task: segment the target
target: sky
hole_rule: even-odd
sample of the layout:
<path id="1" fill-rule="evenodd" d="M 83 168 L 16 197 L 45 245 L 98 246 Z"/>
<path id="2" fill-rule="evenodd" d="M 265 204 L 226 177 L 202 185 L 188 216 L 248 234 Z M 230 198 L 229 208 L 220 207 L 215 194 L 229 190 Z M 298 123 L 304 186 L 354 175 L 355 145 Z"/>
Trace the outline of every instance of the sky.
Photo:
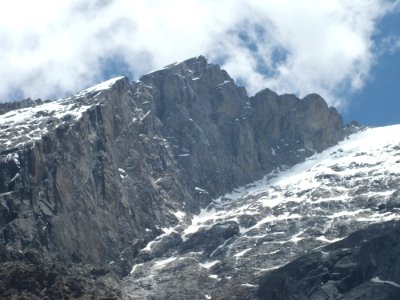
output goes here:
<path id="1" fill-rule="evenodd" d="M 135 81 L 144 74 L 174 62 L 201 55 L 205 55 L 210 62 L 220 64 L 239 84 L 245 86 L 250 96 L 264 88 L 269 88 L 279 93 L 293 93 L 302 98 L 310 93 L 318 93 L 331 105 L 337 108 L 342 114 L 345 122 L 356 120 L 363 124 L 375 126 L 400 123 L 400 101 L 397 89 L 400 75 L 400 0 L 181 0 L 57 0 L 13 0 L 1 5 L 0 17 L 0 102 L 19 100 L 29 97 L 33 98 L 52 99 L 64 97 L 114 76 L 124 75 Z"/>

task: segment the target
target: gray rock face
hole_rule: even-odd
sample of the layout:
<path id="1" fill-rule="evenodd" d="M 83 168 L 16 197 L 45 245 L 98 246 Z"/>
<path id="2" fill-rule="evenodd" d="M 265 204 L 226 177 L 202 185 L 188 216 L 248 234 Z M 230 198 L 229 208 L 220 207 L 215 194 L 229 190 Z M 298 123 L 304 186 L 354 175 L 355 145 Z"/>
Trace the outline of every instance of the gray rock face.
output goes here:
<path id="1" fill-rule="evenodd" d="M 146 128 L 146 122 L 137 123 L 132 121 L 135 117 L 139 120 L 142 113 L 131 100 L 128 81 L 124 78 L 115 82 L 111 88 L 100 92 L 97 99 L 88 94 L 67 100 L 74 105 L 84 105 L 88 106 L 80 118 L 65 121 L 56 114 L 47 118 L 46 122 L 48 126 L 45 134 L 28 145 L 19 146 L 23 136 L 16 136 L 12 141 L 18 148 L 4 149 L 1 168 L 2 187 L 1 194 L 2 206 L 9 220 L 2 228 L 3 245 L 14 250 L 21 250 L 32 247 L 38 248 L 54 253 L 60 253 L 78 262 L 107 263 L 112 260 L 121 260 L 132 259 L 131 252 L 135 252 L 135 246 L 131 243 L 138 237 L 145 238 L 157 235 L 157 227 L 176 220 L 169 211 L 186 199 L 190 197 L 180 181 L 179 171 L 163 140 L 154 135 L 147 136 L 141 132 L 153 129 Z M 157 187 L 156 178 L 165 178 L 165 188 Z M 161 126 L 157 121 L 153 121 L 150 126 Z M 126 253 L 126 259 L 120 253 Z M 170 193 L 166 192 L 169 187 Z"/>
<path id="2" fill-rule="evenodd" d="M 279 96 L 269 90 L 264 90 L 249 98 L 243 88 L 237 87 L 227 73 L 215 65 L 208 64 L 204 58 L 200 57 L 144 76 L 139 80 L 151 88 L 147 91 L 153 96 L 148 100 L 151 109 L 164 126 L 164 136 L 171 141 L 180 166 L 193 183 L 209 192 L 213 197 L 231 191 L 234 187 L 248 183 L 250 178 L 254 179 L 259 178 L 282 164 L 292 165 L 301 161 L 315 151 L 319 152 L 324 149 L 335 144 L 344 137 L 343 126 L 341 118 L 334 108 L 329 108 L 319 95 L 310 95 L 301 100 L 293 95 Z M 300 153 L 298 149 L 306 149 L 305 153 Z"/>
<path id="3" fill-rule="evenodd" d="M 400 276 L 399 272 L 400 236 L 400 222 L 390 222 L 372 225 L 351 235 L 345 239 L 304 256 L 269 274 L 261 281 L 258 293 L 259 299 L 314 299 L 388 299 L 400 299 Z"/>
<path id="4" fill-rule="evenodd" d="M 20 260 L 11 259 L 9 253 L 39 251 L 51 261 L 56 260 L 76 265 L 111 266 L 108 270 L 122 276 L 128 273 L 132 265 L 164 254 L 164 250 L 154 251 L 150 258 L 139 252 L 154 238 L 165 241 L 165 247 L 178 246 L 182 253 L 190 251 L 190 246 L 211 252 L 217 250 L 220 243 L 236 234 L 239 228 L 236 222 L 217 224 L 210 230 L 184 241 L 165 234 L 165 229 L 186 222 L 213 198 L 255 180 L 282 165 L 290 166 L 302 161 L 313 153 L 335 144 L 344 137 L 343 126 L 340 115 L 315 94 L 299 99 L 292 95 L 279 96 L 267 89 L 249 98 L 243 88 L 237 87 L 227 73 L 216 65 L 208 64 L 204 57 L 197 57 L 143 76 L 139 81 L 130 84 L 126 78 L 118 78 L 88 89 L 66 99 L 49 102 L 28 103 L 17 110 L 2 107 L 0 118 L 0 250 L 7 254 L 4 264 L 12 260 L 17 266 Z M 189 257 L 178 262 L 180 267 L 189 268 Z M 207 245 L 200 245 L 208 234 L 215 240 Z M 203 282 L 205 287 L 214 282 L 212 278 Z M 250 226 L 254 219 L 241 220 Z M 17 291 L 30 291 L 25 287 Z"/>

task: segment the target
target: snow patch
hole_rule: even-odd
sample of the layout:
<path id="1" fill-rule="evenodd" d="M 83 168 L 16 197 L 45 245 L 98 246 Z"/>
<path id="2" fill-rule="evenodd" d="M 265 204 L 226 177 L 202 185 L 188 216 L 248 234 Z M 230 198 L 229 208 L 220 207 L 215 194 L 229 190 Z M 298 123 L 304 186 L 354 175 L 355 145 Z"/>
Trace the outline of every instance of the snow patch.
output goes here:
<path id="1" fill-rule="evenodd" d="M 208 191 L 205 190 L 199 187 L 195 187 L 194 189 L 196 189 L 194 190 L 200 194 L 209 194 Z"/>
<path id="2" fill-rule="evenodd" d="M 104 90 L 109 89 L 118 81 L 126 77 L 122 76 L 119 76 L 121 77 L 116 77 L 103 82 L 94 86 L 88 88 L 82 91 L 77 94 L 79 96 L 83 94 L 95 92 L 99 92 Z"/>
<path id="3" fill-rule="evenodd" d="M 247 249 L 246 249 L 234 255 L 234 257 L 238 258 L 239 257 L 240 257 L 244 255 L 248 252 L 252 250 L 254 248 L 249 248 Z"/>
<path id="4" fill-rule="evenodd" d="M 258 287 L 258 285 L 257 285 L 246 283 L 240 285 L 243 285 L 241 286 L 250 287 Z"/>
<path id="5" fill-rule="evenodd" d="M 172 234 L 170 233 L 175 232 L 175 229 L 171 227 L 169 228 L 161 228 L 161 230 L 165 233 L 161 236 Z"/>
<path id="6" fill-rule="evenodd" d="M 86 110 L 92 106 L 88 105 L 79 105 L 61 99 L 35 106 L 11 111 L 0 116 L 0 145 L 8 147 L 18 147 L 32 141 L 39 140 L 48 132 L 48 128 L 53 129 L 60 125 L 64 124 L 68 120 L 78 120 Z"/>
<path id="7" fill-rule="evenodd" d="M 143 265 L 142 263 L 138 264 L 135 264 L 132 268 L 130 272 L 130 274 L 133 274 L 137 269 L 139 267 Z"/>
<path id="8" fill-rule="evenodd" d="M 221 262 L 219 261 L 221 260 L 216 260 L 214 261 L 207 261 L 203 263 L 199 263 L 200 266 L 204 268 L 209 269 L 215 265 Z"/>
<path id="9" fill-rule="evenodd" d="M 397 283 L 392 281 L 382 280 L 378 277 L 375 277 L 371 279 L 371 282 L 378 283 L 387 284 L 395 287 L 400 288 L 400 284 Z"/>
<path id="10" fill-rule="evenodd" d="M 208 221 L 216 218 L 217 211 L 214 209 L 209 210 L 205 209 L 202 209 L 200 213 L 200 214 L 193 216 L 191 224 L 183 231 L 182 236 L 183 240 L 186 240 L 188 235 L 192 234 L 196 232 L 201 228 L 205 227 L 207 225 L 203 224 Z"/>
<path id="11" fill-rule="evenodd" d="M 164 267 L 173 261 L 174 261 L 178 258 L 174 257 L 171 257 L 169 258 L 155 262 L 154 267 L 157 268 L 162 268 Z"/>
<path id="12" fill-rule="evenodd" d="M 326 243 L 334 243 L 339 241 L 343 239 L 341 238 L 337 238 L 329 239 L 324 236 L 320 236 L 315 239 L 323 242 Z"/>
<path id="13" fill-rule="evenodd" d="M 173 213 L 178 220 L 182 221 L 186 215 L 187 214 L 183 212 L 178 210 L 179 211 L 177 211 Z"/>
<path id="14" fill-rule="evenodd" d="M 220 84 L 217 85 L 217 87 L 220 87 L 224 85 L 233 82 L 230 80 L 226 80 Z"/>

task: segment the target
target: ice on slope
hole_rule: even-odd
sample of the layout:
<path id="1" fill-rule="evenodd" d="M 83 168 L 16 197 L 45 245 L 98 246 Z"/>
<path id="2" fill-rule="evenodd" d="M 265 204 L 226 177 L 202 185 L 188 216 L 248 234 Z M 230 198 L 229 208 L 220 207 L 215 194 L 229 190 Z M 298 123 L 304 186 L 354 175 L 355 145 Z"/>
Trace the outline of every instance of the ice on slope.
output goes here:
<path id="1" fill-rule="evenodd" d="M 395 209 L 382 209 L 398 188 L 400 177 L 400 125 L 386 127 L 369 129 L 353 135 L 338 145 L 309 158 L 304 162 L 284 171 L 270 173 L 259 181 L 236 190 L 215 200 L 198 215 L 194 216 L 191 224 L 181 233 L 184 240 L 201 229 L 211 228 L 214 224 L 229 221 L 237 221 L 240 226 L 240 234 L 226 246 L 228 254 L 239 259 L 256 252 L 271 253 L 277 250 L 272 245 L 277 244 L 291 248 L 296 244 L 307 240 L 321 245 L 339 240 L 354 231 L 371 223 L 387 221 L 400 218 L 399 212 Z M 251 226 L 244 226 L 240 220 L 245 217 L 256 220 Z M 251 239 L 258 241 L 254 251 L 246 247 Z M 282 233 L 274 232 L 274 228 L 284 228 Z M 268 238 L 275 233 L 275 239 Z M 260 244 L 262 240 L 268 241 Z"/>
<path id="2" fill-rule="evenodd" d="M 173 252 L 177 264 L 186 260 L 197 262 L 199 267 L 213 276 L 219 270 L 218 279 L 232 281 L 231 275 L 220 270 L 235 268 L 235 284 L 249 284 L 249 273 L 253 276 L 251 283 L 258 282 L 257 276 L 278 268 L 309 251 L 318 250 L 322 246 L 341 240 L 353 232 L 373 223 L 400 219 L 400 201 L 397 194 L 400 184 L 400 125 L 379 128 L 369 129 L 353 135 L 336 146 L 308 158 L 305 162 L 285 170 L 276 170 L 258 181 L 239 188 L 215 200 L 197 215 L 193 216 L 191 222 L 186 218 L 182 218 L 180 223 L 149 243 L 142 251 L 151 251 L 155 245 L 172 232 L 179 233 L 185 244 L 196 233 L 210 228 L 215 224 L 233 221 L 239 223 L 239 233 L 224 241 L 209 255 L 195 249 L 187 253 Z M 160 269 L 155 267 L 169 261 L 167 255 L 132 268 L 133 281 L 139 283 L 144 279 L 141 274 L 157 275 Z M 206 234 L 204 244 L 211 238 Z"/>
<path id="3" fill-rule="evenodd" d="M 133 288 L 130 295 L 137 295 L 137 290 L 145 292 L 157 287 L 163 288 L 166 274 L 188 274 L 187 281 L 194 282 L 197 278 L 190 270 L 197 270 L 198 278 L 204 281 L 204 275 L 213 280 L 210 284 L 218 291 L 240 286 L 255 290 L 264 274 L 277 269 L 310 251 L 320 252 L 323 257 L 328 255 L 329 249 L 321 247 L 340 240 L 372 223 L 400 219 L 400 125 L 371 129 L 355 134 L 338 145 L 310 157 L 304 162 L 293 167 L 274 171 L 258 181 L 239 188 L 215 200 L 189 221 L 189 214 L 174 227 L 170 228 L 142 249 L 144 257 L 155 257 L 151 260 L 134 265 L 126 284 Z M 161 257 L 152 256 L 153 249 L 162 249 L 169 237 L 176 242 L 176 234 L 180 234 L 183 241 L 174 246 L 168 245 Z M 237 222 L 239 226 L 239 232 L 233 235 L 228 234 L 222 239 L 225 221 L 232 225 L 232 221 Z M 376 277 L 371 283 L 396 286 L 399 284 Z M 212 298 L 206 286 L 202 291 L 207 297 Z M 218 223 L 217 230 L 205 231 Z M 186 283 L 184 278 L 182 284 Z"/>

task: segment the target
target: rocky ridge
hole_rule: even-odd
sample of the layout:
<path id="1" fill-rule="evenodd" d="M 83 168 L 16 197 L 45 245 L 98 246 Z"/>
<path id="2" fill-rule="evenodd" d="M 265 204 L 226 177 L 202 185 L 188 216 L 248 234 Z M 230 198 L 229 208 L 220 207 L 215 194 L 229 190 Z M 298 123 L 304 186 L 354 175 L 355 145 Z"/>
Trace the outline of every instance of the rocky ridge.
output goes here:
<path id="1" fill-rule="evenodd" d="M 167 229 L 187 226 L 202 207 L 210 204 L 213 199 L 279 168 L 293 166 L 313 154 L 335 144 L 345 136 L 340 115 L 316 94 L 299 99 L 293 95 L 278 95 L 267 89 L 249 98 L 244 88 L 238 87 L 224 70 L 216 65 L 208 64 L 204 57 L 197 57 L 142 76 L 139 81 L 131 83 L 124 77 L 116 78 L 67 98 L 54 101 L 29 101 L 21 108 L 14 110 L 8 105 L 0 116 L 0 239 L 1 264 L 21 275 L 21 268 L 42 268 L 40 273 L 47 275 L 31 284 L 3 285 L 0 289 L 2 296 L 27 293 L 28 297 L 41 297 L 57 286 L 58 297 L 83 297 L 94 293 L 90 286 L 104 286 L 104 295 L 111 297 L 123 297 L 115 289 L 118 279 L 128 274 L 132 266 L 151 261 L 161 267 L 168 263 L 165 248 L 189 254 L 196 248 L 209 255 L 229 238 L 238 234 L 241 228 L 235 220 L 215 225 L 206 233 L 213 237 L 213 244 L 203 246 L 201 238 L 193 234 L 182 244 L 182 236 Z M 76 296 L 68 286 L 67 282 L 76 282 L 76 278 L 85 278 L 92 283 L 77 289 Z M 193 279 L 204 283 L 206 288 L 214 283 L 208 272 L 199 271 Z M 153 239 L 165 240 L 165 244 L 156 251 L 151 245 Z M 195 258 L 188 257 L 186 268 L 191 269 Z M 1 273 L 2 282 L 8 282 L 9 274 Z M 205 281 L 198 274 L 204 274 Z"/>

